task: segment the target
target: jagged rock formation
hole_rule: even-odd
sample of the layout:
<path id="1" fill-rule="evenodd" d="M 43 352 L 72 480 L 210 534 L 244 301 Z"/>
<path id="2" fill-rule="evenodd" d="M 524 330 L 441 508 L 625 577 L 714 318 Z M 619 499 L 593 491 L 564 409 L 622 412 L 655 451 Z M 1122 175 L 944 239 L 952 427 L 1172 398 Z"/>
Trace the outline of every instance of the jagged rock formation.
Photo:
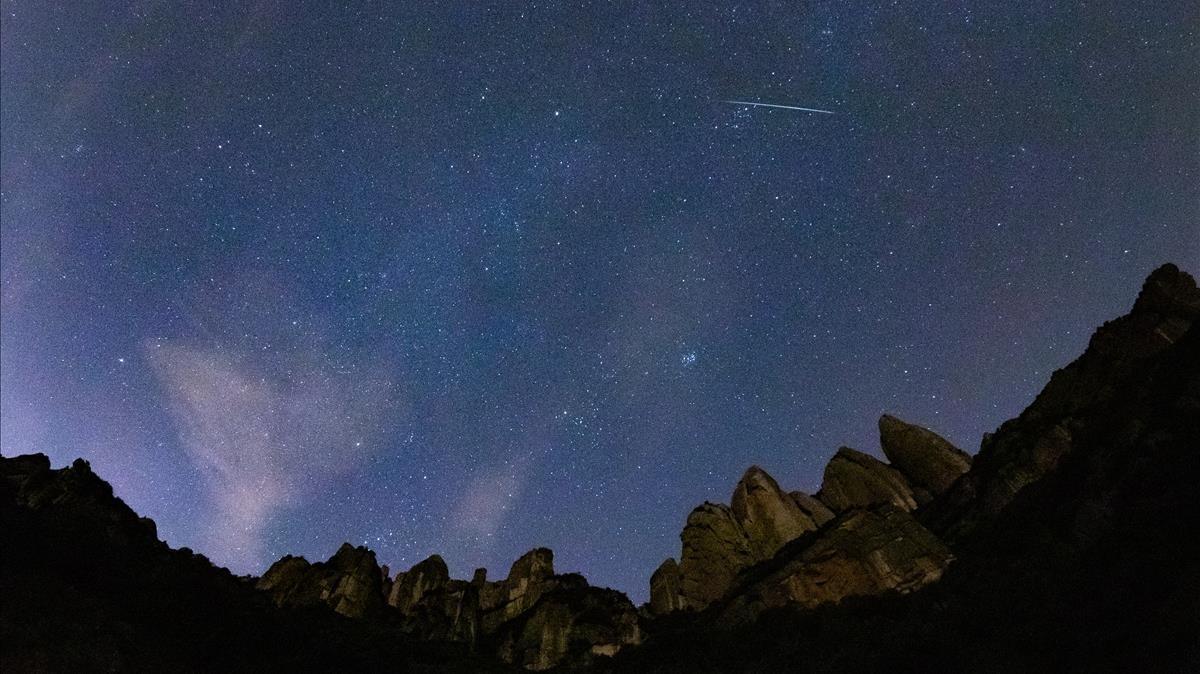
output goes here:
<path id="1" fill-rule="evenodd" d="M 514 562 L 507 577 L 503 582 L 487 587 L 483 595 L 483 609 L 485 613 L 485 626 L 491 629 L 529 610 L 543 594 L 559 586 L 560 580 L 554 576 L 552 551 L 546 548 L 537 548 L 527 553 Z"/>
<path id="2" fill-rule="evenodd" d="M 349 620 L 326 610 L 279 609 L 247 579 L 237 577 L 187 549 L 173 550 L 157 539 L 153 522 L 135 514 L 82 459 L 65 468 L 52 469 L 47 456 L 0 457 L 0 672 L 179 671 L 511 671 L 496 659 L 473 656 L 461 649 L 423 643 L 372 619 Z M 347 579 L 365 579 L 358 571 L 367 566 L 371 556 L 351 547 L 332 561 L 338 569 L 293 558 L 276 574 L 281 578 L 319 566 L 342 581 L 327 585 L 343 611 L 355 612 L 353 598 L 360 594 Z"/>
<path id="3" fill-rule="evenodd" d="M 239 579 L 187 550 L 172 550 L 157 539 L 153 522 L 135 515 L 82 460 L 55 471 L 44 455 L 0 459 L 0 670 L 9 671 L 393 670 L 488 671 L 500 666 L 484 653 L 526 669 L 588 666 L 609 655 L 604 671 L 789 670 L 976 669 L 982 652 L 997 671 L 1085 670 L 1191 671 L 1200 666 L 1200 595 L 1194 592 L 1200 560 L 1186 545 L 1200 524 L 1200 324 L 1200 292 L 1191 278 L 1169 264 L 1151 274 L 1130 313 L 1101 327 L 1081 357 L 1058 372 L 1030 407 L 986 439 L 974 461 L 932 432 L 885 415 L 880 421 L 881 446 L 892 466 L 844 447 L 831 460 L 818 496 L 784 492 L 763 470 L 752 466 L 734 488 L 730 506 L 705 503 L 688 516 L 680 564 L 668 558 L 651 577 L 651 601 L 641 616 L 619 592 L 590 586 L 579 575 L 554 573 L 552 552 L 538 548 L 517 559 L 505 580 L 489 581 L 481 568 L 470 581 L 452 579 L 436 555 L 391 578 L 369 549 L 343 545 L 326 563 L 285 556 L 258 579 Z"/>
<path id="4" fill-rule="evenodd" d="M 415 565 L 408 571 L 399 573 L 391 582 L 391 590 L 387 596 L 387 604 L 407 613 L 417 605 L 425 595 L 444 588 L 450 581 L 448 568 L 441 556 L 433 555 Z"/>
<path id="5" fill-rule="evenodd" d="M 328 562 L 311 564 L 302 557 L 285 556 L 270 567 L 258 581 L 256 587 L 271 594 L 278 606 L 285 607 L 310 606 L 325 603 L 342 615 L 358 618 L 377 615 L 383 608 L 382 574 L 373 552 L 364 547 L 355 547 L 345 542 Z"/>
<path id="6" fill-rule="evenodd" d="M 907 423 L 893 416 L 885 414 L 879 419 L 880 444 L 883 452 L 891 464 L 904 475 L 913 487 L 922 489 L 931 495 L 939 495 L 951 486 L 955 480 L 971 467 L 971 457 L 937 434 L 925 428 Z"/>
<path id="7" fill-rule="evenodd" d="M 968 536 L 980 522 L 994 518 L 1021 490 L 1051 472 L 1075 446 L 1078 433 L 1093 422 L 1081 416 L 1084 412 L 1114 401 L 1125 391 L 1130 380 L 1142 374 L 1148 362 L 1179 341 L 1200 316 L 1200 292 L 1193 278 L 1169 263 L 1155 270 L 1147 279 L 1129 314 L 1106 323 L 1095 332 L 1082 356 L 1052 375 L 1049 383 L 1021 415 L 1004 423 L 996 432 L 985 437 L 971 470 L 930 506 L 925 519 L 932 530 L 953 541 Z"/>
<path id="8" fill-rule="evenodd" d="M 722 596 L 729 587 L 738 572 L 752 563 L 753 558 L 746 536 L 728 506 L 706 502 L 692 511 L 681 534 L 682 552 L 679 568 L 681 603 L 685 608 L 702 608 Z"/>
<path id="9" fill-rule="evenodd" d="M 435 554 L 389 581 L 370 551 L 345 544 L 329 562 L 313 564 L 290 555 L 276 562 L 257 583 L 281 608 L 324 604 L 349 617 L 378 617 L 385 603 L 395 611 L 395 618 L 406 633 L 421 640 L 464 643 L 469 649 L 495 652 L 502 660 L 532 669 L 545 669 L 562 664 L 567 657 L 577 666 L 598 655 L 612 655 L 625 646 L 641 641 L 635 606 L 621 593 L 589 586 L 584 578 L 576 574 L 555 575 L 552 551 L 546 548 L 533 549 L 514 562 L 506 579 L 488 583 L 485 569 L 478 569 L 471 581 L 451 579 L 444 560 Z"/>
<path id="10" fill-rule="evenodd" d="M 595 656 L 613 656 L 626 646 L 640 644 L 641 633 L 637 611 L 624 595 L 613 590 L 588 587 L 582 576 L 562 576 L 559 588 L 547 594 L 525 611 L 499 628 L 497 638 L 500 643 L 498 653 L 503 660 L 533 670 L 545 670 L 566 661 L 578 666 L 590 664 Z"/>
<path id="11" fill-rule="evenodd" d="M 869 455 L 843 446 L 837 452 L 825 468 L 822 486 L 816 497 L 835 512 L 840 513 L 852 508 L 861 508 L 883 503 L 891 503 L 906 510 L 915 509 L 919 502 L 905 476 L 895 469 Z"/>
<path id="12" fill-rule="evenodd" d="M 139 517 L 114 495 L 111 486 L 96 476 L 88 462 L 77 458 L 70 467 L 57 470 L 51 470 L 49 458 L 42 453 L 5 459 L 4 479 L 6 488 L 17 506 L 35 510 L 54 508 L 83 513 L 99 521 L 104 535 L 116 545 L 140 544 L 158 547 L 156 524 L 149 518 Z"/>
<path id="13" fill-rule="evenodd" d="M 795 499 L 781 489 L 774 479 L 758 466 L 750 466 L 736 486 L 731 499 L 731 512 L 745 534 L 752 556 L 756 559 L 769 559 L 784 544 L 803 533 L 817 529 L 817 523 L 799 507 Z"/>
<path id="14" fill-rule="evenodd" d="M 1191 278 L 1168 264 L 1152 273 L 1130 313 L 1099 328 L 1084 355 L 1058 373 L 1028 409 L 985 440 L 970 469 L 934 500 L 908 515 L 891 506 L 891 521 L 858 552 L 891 542 L 903 544 L 888 568 L 912 570 L 891 575 L 905 596 L 875 591 L 835 604 L 837 596 L 854 594 L 841 580 L 860 578 L 865 567 L 853 567 L 854 536 L 817 548 L 831 528 L 872 510 L 850 510 L 819 531 L 787 544 L 772 560 L 744 570 L 729 593 L 708 613 L 659 632 L 647 646 L 619 656 L 614 671 L 693 671 L 698 669 L 744 671 L 1197 671 L 1200 666 L 1200 594 L 1195 591 L 1200 565 L 1190 540 L 1200 523 L 1200 355 L 1200 294 Z M 752 625 L 737 627 L 768 607 L 809 605 L 829 588 L 837 589 L 815 610 L 777 609 Z M 944 549 L 955 555 L 938 582 L 913 590 L 933 574 Z"/>
<path id="15" fill-rule="evenodd" d="M 682 553 L 677 572 L 665 563 L 651 580 L 650 614 L 661 614 L 682 609 L 701 610 L 726 596 L 741 572 L 755 564 L 771 559 L 788 542 L 824 526 L 834 519 L 835 513 L 890 502 L 908 511 L 918 506 L 917 496 L 901 473 L 874 458 L 843 447 L 827 466 L 822 490 L 816 497 L 800 492 L 786 493 L 771 476 L 758 466 L 750 467 L 736 485 L 729 506 L 706 502 L 692 511 L 681 534 Z"/>
<path id="16" fill-rule="evenodd" d="M 883 504 L 871 508 L 849 510 L 815 534 L 793 542 L 772 561 L 749 570 L 730 594 L 732 598 L 722 609 L 723 620 L 736 623 L 752 621 L 762 610 L 791 604 L 807 607 L 838 602 L 847 597 L 879 594 L 890 590 L 908 592 L 938 580 L 953 557 L 948 548 L 906 511 L 891 504 Z"/>
<path id="17" fill-rule="evenodd" d="M 650 579 L 650 597 L 648 609 L 652 614 L 663 615 L 683 608 L 683 602 L 681 594 L 680 575 L 679 567 L 674 558 L 668 558 L 655 570 Z"/>
<path id="18" fill-rule="evenodd" d="M 842 447 L 828 464 L 821 492 L 815 498 L 802 492 L 785 493 L 763 469 L 752 465 L 735 487 L 731 507 L 707 502 L 692 512 L 681 535 L 683 542 L 682 561 L 676 570 L 673 559 L 663 563 L 651 579 L 650 615 L 660 615 L 683 609 L 702 610 L 714 604 L 727 605 L 733 596 L 733 608 L 722 609 L 723 614 L 749 620 L 764 608 L 790 603 L 806 606 L 839 601 L 848 596 L 914 588 L 937 579 L 952 557 L 943 545 L 906 512 L 918 506 L 918 495 L 901 472 L 861 452 Z M 945 442 L 931 432 L 885 417 L 910 445 L 925 443 L 934 449 L 901 449 L 919 475 L 940 471 L 946 449 L 928 438 Z M 760 583 L 749 582 L 745 574 L 762 577 L 764 565 L 784 569 Z M 928 500 L 928 492 L 921 488 L 922 500 Z M 909 428 L 919 432 L 908 438 Z"/>

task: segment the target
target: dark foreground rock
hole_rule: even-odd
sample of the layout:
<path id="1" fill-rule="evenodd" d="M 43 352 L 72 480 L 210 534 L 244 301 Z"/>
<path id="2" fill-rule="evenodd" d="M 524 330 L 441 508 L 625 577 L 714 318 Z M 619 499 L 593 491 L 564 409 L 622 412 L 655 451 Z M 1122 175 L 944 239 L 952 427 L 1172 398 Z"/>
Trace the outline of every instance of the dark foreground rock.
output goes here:
<path id="1" fill-rule="evenodd" d="M 255 590 L 252 579 L 236 577 L 187 549 L 171 550 L 157 539 L 152 521 L 136 516 L 82 460 L 62 469 L 52 469 L 44 454 L 0 459 L 0 672 L 87 672 L 462 671 L 509 671 L 500 661 L 473 656 L 459 645 L 419 642 L 385 622 L 348 619 L 320 605 L 287 610 L 275 607 L 265 593 Z M 356 591 L 336 584 L 330 586 L 343 599 L 356 596 Z M 308 563 L 289 562 L 302 574 Z"/>

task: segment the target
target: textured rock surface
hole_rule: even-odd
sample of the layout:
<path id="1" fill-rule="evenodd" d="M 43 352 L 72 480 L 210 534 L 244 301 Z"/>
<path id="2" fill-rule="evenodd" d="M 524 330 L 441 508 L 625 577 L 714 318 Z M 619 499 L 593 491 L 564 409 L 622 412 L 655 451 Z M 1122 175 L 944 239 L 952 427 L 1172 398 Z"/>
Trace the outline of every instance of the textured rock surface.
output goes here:
<path id="1" fill-rule="evenodd" d="M 835 514 L 828 508 L 828 506 L 813 496 L 801 491 L 792 491 L 790 495 L 799 508 L 819 527 L 823 525 L 834 518 Z"/>
<path id="2" fill-rule="evenodd" d="M 732 593 L 732 599 L 721 609 L 724 619 L 731 622 L 744 622 L 754 619 L 763 609 L 792 604 L 808 607 L 839 601 L 849 596 L 872 595 L 891 590 L 907 592 L 938 580 L 953 557 L 949 549 L 904 510 L 889 503 L 867 509 L 854 509 L 844 513 L 815 535 L 802 538 L 785 547 L 776 558 L 747 572 Z"/>
<path id="3" fill-rule="evenodd" d="M 784 544 L 798 537 L 803 533 L 817 529 L 817 523 L 802 510 L 791 496 L 782 490 L 774 479 L 758 466 L 751 466 L 736 485 L 731 501 L 731 510 L 735 519 L 746 536 L 748 546 L 755 560 L 768 559 Z"/>
<path id="4" fill-rule="evenodd" d="M 641 633 L 636 609 L 624 595 L 613 590 L 589 587 L 581 576 L 563 577 L 561 586 L 541 597 L 532 608 L 499 629 L 499 656 L 506 661 L 534 671 L 549 669 L 563 662 L 587 666 L 597 656 L 613 656 L 623 648 L 641 642 Z"/>
<path id="5" fill-rule="evenodd" d="M 256 587 L 269 593 L 276 604 L 282 607 L 306 606 L 321 603 L 329 605 L 334 611 L 350 617 L 376 616 L 384 606 L 381 570 L 373 552 L 364 547 L 356 547 L 345 542 L 326 563 L 310 564 L 301 557 L 286 556 L 272 565 L 257 582 Z"/>
<path id="6" fill-rule="evenodd" d="M 869 455 L 842 446 L 826 466 L 821 489 L 817 497 L 833 511 L 839 513 L 851 508 L 861 508 L 882 503 L 891 503 L 905 510 L 915 509 L 919 503 L 909 483 L 900 472 Z"/>
<path id="7" fill-rule="evenodd" d="M 1200 316 L 1200 292 L 1191 276 L 1168 264 L 1156 269 L 1146 281 L 1129 314 L 1106 323 L 1094 333 L 1083 355 L 1054 374 L 1035 400 L 1020 416 L 1004 423 L 995 433 L 986 436 L 969 472 L 927 508 L 923 518 L 929 528 L 952 541 L 970 534 L 980 522 L 994 518 L 1021 490 L 1053 470 L 1074 448 L 1078 431 L 1091 424 L 1080 417 L 1085 411 L 1118 400 L 1131 381 L 1142 375 L 1148 361 L 1179 341 Z"/>
<path id="8" fill-rule="evenodd" d="M 513 563 L 506 579 L 493 587 L 486 590 L 483 596 L 484 623 L 486 631 L 491 631 L 504 622 L 513 618 L 530 609 L 542 594 L 558 586 L 558 582 L 554 575 L 552 551 L 546 548 L 537 548 L 525 554 Z"/>
<path id="9" fill-rule="evenodd" d="M 661 615 L 684 608 L 680 590 L 680 574 L 679 567 L 673 558 L 667 558 L 653 573 L 650 580 L 650 592 L 649 609 L 651 613 Z"/>
<path id="10" fill-rule="evenodd" d="M 728 506 L 706 502 L 692 511 L 681 534 L 682 550 L 680 565 L 680 589 L 684 608 L 702 609 L 723 595 L 730 586 L 737 573 L 754 561 L 745 535 Z"/>
<path id="11" fill-rule="evenodd" d="M 387 599 L 388 604 L 404 612 L 410 612 L 426 594 L 442 589 L 448 584 L 450 579 L 447 565 L 439 555 L 433 555 L 415 565 L 409 571 L 398 574 L 392 582 L 391 591 Z"/>
<path id="12" fill-rule="evenodd" d="M 881 448 L 891 465 L 902 473 L 914 487 L 922 488 L 934 496 L 941 493 L 971 467 L 971 456 L 937 434 L 923 427 L 907 423 L 895 417 L 884 414 L 878 422 Z"/>

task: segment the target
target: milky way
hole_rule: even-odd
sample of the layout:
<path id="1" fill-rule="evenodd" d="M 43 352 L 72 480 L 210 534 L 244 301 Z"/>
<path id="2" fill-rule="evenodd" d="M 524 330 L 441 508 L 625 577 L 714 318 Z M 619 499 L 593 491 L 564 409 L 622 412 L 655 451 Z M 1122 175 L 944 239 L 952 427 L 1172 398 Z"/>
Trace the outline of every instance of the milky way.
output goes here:
<path id="1" fill-rule="evenodd" d="M 678 531 L 691 507 L 705 500 L 725 501 L 744 468 L 758 462 L 788 488 L 816 490 L 826 460 L 840 444 L 878 454 L 875 421 L 884 410 L 934 428 L 965 448 L 1026 405 L 1053 370 L 1081 351 L 1093 327 L 1127 309 L 1147 271 L 1170 259 L 1195 273 L 1200 265 L 1200 90 L 1196 3 L 997 6 L 993 3 L 807 3 L 567 6 L 283 3 L 4 3 L 0 37 L 0 226 L 0 452 L 46 451 L 57 465 L 82 455 L 171 545 L 192 547 L 239 572 L 256 573 L 285 552 L 324 560 L 345 540 L 370 546 L 394 569 L 439 552 L 459 578 L 484 565 L 497 577 L 526 549 L 553 547 L 557 566 L 645 599 L 649 572 L 679 549 Z M 729 99 L 812 105 L 835 115 L 728 104 Z"/>

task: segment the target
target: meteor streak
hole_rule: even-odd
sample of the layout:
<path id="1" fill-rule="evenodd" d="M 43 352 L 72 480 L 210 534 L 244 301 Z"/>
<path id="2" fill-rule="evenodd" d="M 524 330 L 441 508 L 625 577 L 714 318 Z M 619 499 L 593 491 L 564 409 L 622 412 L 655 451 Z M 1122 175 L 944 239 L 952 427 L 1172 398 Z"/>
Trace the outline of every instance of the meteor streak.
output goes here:
<path id="1" fill-rule="evenodd" d="M 732 104 L 749 106 L 777 108 L 802 111 L 831 115 L 836 113 L 826 110 L 803 107 L 745 101 L 733 100 L 723 100 L 722 102 Z"/>

